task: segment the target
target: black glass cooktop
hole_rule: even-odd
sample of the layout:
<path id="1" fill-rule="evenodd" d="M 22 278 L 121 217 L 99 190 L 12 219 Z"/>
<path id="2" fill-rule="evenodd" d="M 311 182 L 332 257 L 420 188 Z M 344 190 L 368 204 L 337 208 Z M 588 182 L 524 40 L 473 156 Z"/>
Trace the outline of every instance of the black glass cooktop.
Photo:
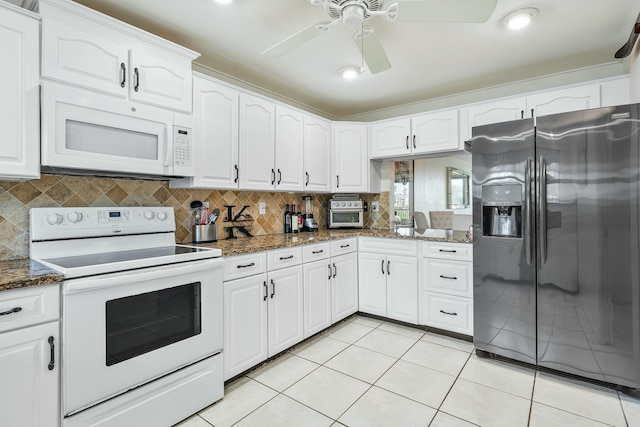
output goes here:
<path id="1" fill-rule="evenodd" d="M 66 257 L 43 259 L 49 263 L 54 264 L 63 268 L 74 268 L 91 266 L 117 263 L 130 261 L 163 257 L 169 257 L 183 255 L 193 253 L 210 251 L 210 249 L 204 248 L 180 246 L 169 246 L 165 247 L 161 247 L 100 253 Z M 150 262 L 150 266 L 156 264 Z"/>

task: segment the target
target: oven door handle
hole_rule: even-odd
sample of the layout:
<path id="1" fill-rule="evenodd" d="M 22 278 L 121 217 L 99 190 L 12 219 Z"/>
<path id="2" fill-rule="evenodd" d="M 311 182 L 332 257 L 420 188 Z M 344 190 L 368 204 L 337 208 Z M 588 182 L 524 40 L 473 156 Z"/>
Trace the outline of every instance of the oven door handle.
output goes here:
<path id="1" fill-rule="evenodd" d="M 169 277 L 179 277 L 188 273 L 208 272 L 216 268 L 222 268 L 224 262 L 222 257 L 153 267 L 117 273 L 112 273 L 101 275 L 75 279 L 65 280 L 62 285 L 62 294 L 65 295 L 88 292 L 132 284 L 144 281 L 155 281 Z"/>

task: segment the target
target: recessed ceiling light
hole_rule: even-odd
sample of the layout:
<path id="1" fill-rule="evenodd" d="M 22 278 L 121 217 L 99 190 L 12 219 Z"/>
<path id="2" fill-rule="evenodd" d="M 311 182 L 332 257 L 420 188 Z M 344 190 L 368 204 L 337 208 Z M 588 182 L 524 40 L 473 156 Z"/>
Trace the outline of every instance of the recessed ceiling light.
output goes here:
<path id="1" fill-rule="evenodd" d="M 362 71 L 363 70 L 359 67 L 353 66 L 346 66 L 339 69 L 339 73 L 343 78 L 348 79 L 352 79 L 358 76 Z"/>
<path id="2" fill-rule="evenodd" d="M 524 8 L 512 12 L 506 15 L 502 20 L 502 24 L 513 30 L 521 29 L 527 26 L 538 16 L 539 10 L 535 8 Z"/>
<path id="3" fill-rule="evenodd" d="M 214 2 L 222 4 L 227 4 L 232 2 L 235 0 L 214 0 Z"/>

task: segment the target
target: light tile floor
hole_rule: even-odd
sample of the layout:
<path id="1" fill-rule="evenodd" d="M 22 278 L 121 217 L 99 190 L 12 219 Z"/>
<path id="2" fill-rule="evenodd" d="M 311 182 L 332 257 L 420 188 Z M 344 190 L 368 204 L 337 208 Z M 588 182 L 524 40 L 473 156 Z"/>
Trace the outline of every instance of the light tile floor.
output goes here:
<path id="1" fill-rule="evenodd" d="M 417 329 L 356 315 L 333 327 L 226 386 L 223 399 L 180 423 L 175 427 L 282 426 L 348 426 L 352 427 L 401 426 L 461 427 L 468 426 L 548 427 L 553 426 L 640 426 L 640 400 L 609 389 L 512 364 L 476 357 L 472 343 Z"/>

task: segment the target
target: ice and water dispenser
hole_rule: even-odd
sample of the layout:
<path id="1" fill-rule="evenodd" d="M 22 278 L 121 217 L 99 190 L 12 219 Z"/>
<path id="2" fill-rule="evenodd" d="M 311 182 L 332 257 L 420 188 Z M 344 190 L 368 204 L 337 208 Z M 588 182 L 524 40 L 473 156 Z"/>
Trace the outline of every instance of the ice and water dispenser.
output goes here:
<path id="1" fill-rule="evenodd" d="M 522 238 L 522 210 L 523 206 L 522 193 L 522 186 L 519 184 L 511 184 L 507 185 L 484 185 L 482 188 L 482 236 L 510 238 Z"/>

